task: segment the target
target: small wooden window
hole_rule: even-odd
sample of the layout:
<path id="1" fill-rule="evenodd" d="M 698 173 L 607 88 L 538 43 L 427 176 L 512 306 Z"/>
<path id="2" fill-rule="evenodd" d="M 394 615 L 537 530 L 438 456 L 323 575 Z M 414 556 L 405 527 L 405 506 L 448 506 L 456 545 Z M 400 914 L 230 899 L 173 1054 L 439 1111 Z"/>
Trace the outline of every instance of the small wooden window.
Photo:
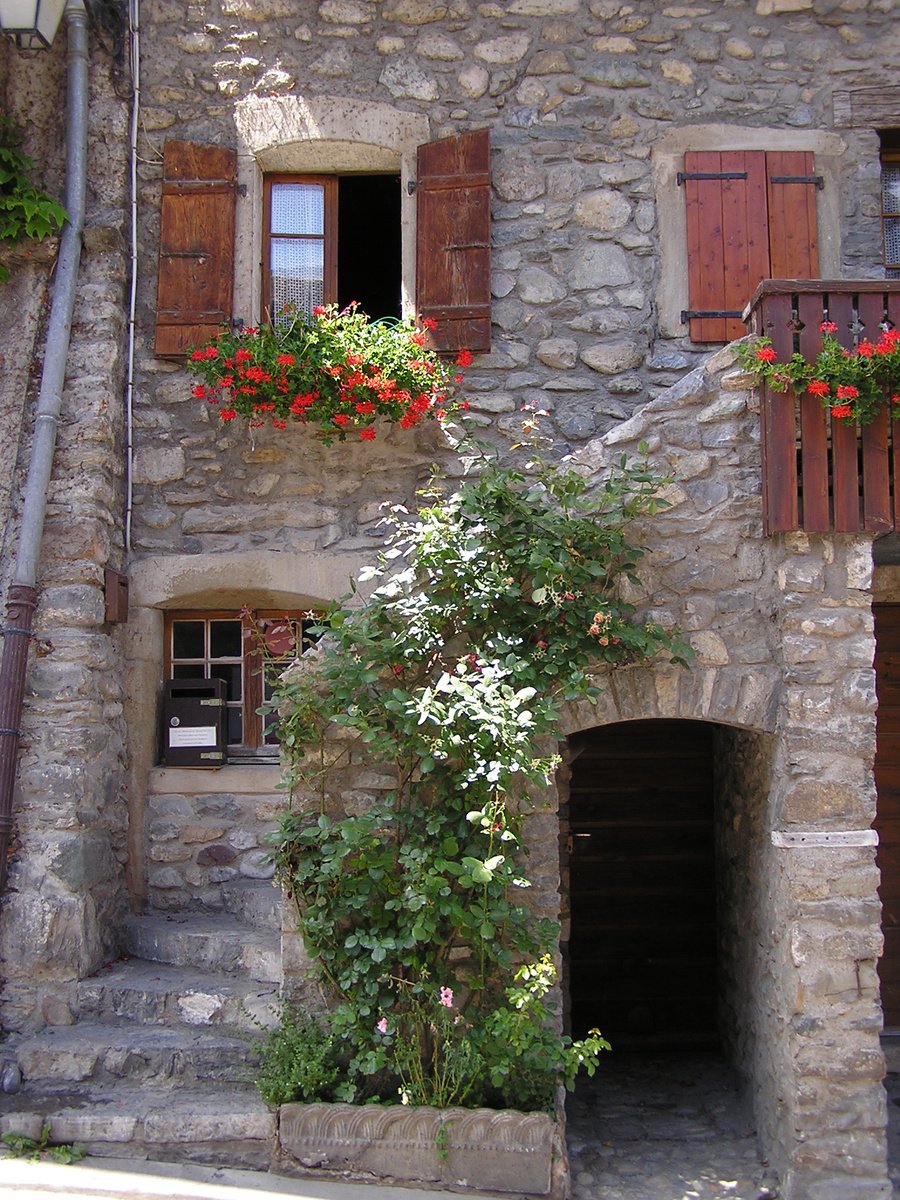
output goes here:
<path id="1" fill-rule="evenodd" d="M 309 316 L 320 305 L 336 303 L 342 307 L 354 301 L 372 318 L 400 316 L 401 266 L 399 176 L 327 176 L 271 175 L 264 180 L 264 222 L 263 293 L 268 316 L 274 320 L 288 306 Z"/>
<path id="2" fill-rule="evenodd" d="M 881 133 L 881 213 L 883 244 L 883 258 L 886 278 L 900 278 L 900 130 L 888 130 Z"/>
<path id="3" fill-rule="evenodd" d="M 274 714 L 261 715 L 257 710 L 271 698 L 274 679 L 304 647 L 311 644 L 309 630 L 316 620 L 313 614 L 296 612 L 256 611 L 246 609 L 239 611 L 183 611 L 166 614 L 164 677 L 176 679 L 218 678 L 226 682 L 227 738 L 229 757 L 275 757 L 278 743 Z"/>

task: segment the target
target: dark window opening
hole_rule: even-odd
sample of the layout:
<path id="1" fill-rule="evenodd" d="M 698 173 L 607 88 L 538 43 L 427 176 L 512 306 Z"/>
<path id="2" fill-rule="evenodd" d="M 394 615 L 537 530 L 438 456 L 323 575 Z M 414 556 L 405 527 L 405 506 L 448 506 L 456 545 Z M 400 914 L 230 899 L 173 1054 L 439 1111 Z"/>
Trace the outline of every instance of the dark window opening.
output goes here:
<path id="1" fill-rule="evenodd" d="M 264 204 L 265 212 L 263 278 L 266 311 L 275 319 L 287 304 L 309 315 L 319 305 L 335 303 L 342 307 L 355 300 L 372 319 L 401 316 L 400 176 L 367 175 L 353 176 L 285 176 L 266 177 Z"/>

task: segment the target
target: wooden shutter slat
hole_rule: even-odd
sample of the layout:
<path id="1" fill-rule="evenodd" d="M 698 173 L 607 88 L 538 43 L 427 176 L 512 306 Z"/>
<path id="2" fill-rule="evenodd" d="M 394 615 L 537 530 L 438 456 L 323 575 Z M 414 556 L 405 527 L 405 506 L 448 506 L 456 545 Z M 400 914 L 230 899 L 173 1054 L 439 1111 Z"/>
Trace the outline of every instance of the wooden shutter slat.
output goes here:
<path id="1" fill-rule="evenodd" d="M 694 311 L 742 311 L 759 281 L 769 275 L 768 246 L 765 227 L 765 155 L 759 151 L 739 151 L 725 152 L 704 151 L 685 153 L 685 201 L 687 224 L 689 310 Z M 739 317 L 696 317 L 690 321 L 690 336 L 693 341 L 724 341 L 742 336 L 745 330 Z M 728 175 L 744 176 L 740 178 L 715 178 Z M 690 178 L 696 175 L 707 175 L 713 178 Z"/>
<path id="2" fill-rule="evenodd" d="M 772 184 L 772 176 L 811 177 L 814 173 L 814 155 L 810 152 L 780 152 L 771 151 L 766 153 L 767 194 L 770 270 L 771 277 L 787 279 L 814 278 L 819 275 L 818 260 L 816 207 L 816 186 L 810 183 Z"/>
<path id="3" fill-rule="evenodd" d="M 764 158 L 760 153 L 734 152 L 721 155 L 723 172 L 742 171 L 747 175 L 745 180 L 724 180 L 722 186 L 722 205 L 724 248 L 724 309 L 742 311 L 759 282 L 769 274 L 769 257 L 764 225 L 758 219 L 765 203 L 766 185 Z M 725 338 L 730 341 L 741 337 L 747 332 L 741 318 L 725 319 Z"/>
<path id="4" fill-rule="evenodd" d="M 170 140 L 165 144 L 160 223 L 160 239 L 155 350 L 160 357 L 182 358 L 190 346 L 207 340 L 232 319 L 235 208 L 237 159 L 235 151 L 219 146 Z"/>
<path id="5" fill-rule="evenodd" d="M 818 397 L 805 393 L 800 399 L 802 490 L 803 511 L 802 528 L 808 532 L 828 532 L 831 528 L 831 521 L 829 497 L 828 418 Z M 798 315 L 801 327 L 799 337 L 801 353 L 809 360 L 814 359 L 821 347 L 822 335 L 820 328 L 823 319 L 822 296 L 800 293 L 798 297 Z"/>
<path id="6" fill-rule="evenodd" d="M 431 339 L 435 348 L 451 353 L 463 349 L 486 352 L 490 347 L 490 147 L 488 130 L 480 130 L 422 145 L 418 149 L 417 174 L 417 308 L 422 317 L 432 318 L 439 324 Z"/>
<path id="7" fill-rule="evenodd" d="M 766 459 L 764 517 L 767 533 L 796 529 L 798 525 L 798 494 L 795 402 L 793 392 L 779 393 L 766 386 L 761 389 L 761 414 L 766 427 Z M 772 322 L 763 330 L 771 339 L 781 361 L 790 355 L 791 335 L 788 327 L 791 307 L 790 295 L 772 297 L 766 311 Z"/>
<path id="8" fill-rule="evenodd" d="M 873 421 L 862 429 L 863 519 L 864 529 L 872 531 L 884 531 L 892 528 L 888 470 L 888 442 L 889 416 L 886 409 L 882 408 Z"/>
<path id="9" fill-rule="evenodd" d="M 834 519 L 834 530 L 841 532 L 857 532 L 860 528 L 859 493 L 858 439 L 855 426 L 839 419 L 832 419 L 832 452 Z M 853 342 L 852 324 L 853 318 L 852 298 L 848 293 L 832 292 L 829 296 L 829 319 L 838 326 L 835 336 L 842 345 L 849 348 Z"/>

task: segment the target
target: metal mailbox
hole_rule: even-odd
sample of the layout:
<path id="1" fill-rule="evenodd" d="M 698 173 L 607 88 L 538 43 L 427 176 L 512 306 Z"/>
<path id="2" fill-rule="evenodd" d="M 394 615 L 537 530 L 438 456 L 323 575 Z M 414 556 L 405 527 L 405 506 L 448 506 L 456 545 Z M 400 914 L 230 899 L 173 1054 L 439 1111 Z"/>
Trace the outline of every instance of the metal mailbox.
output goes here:
<path id="1" fill-rule="evenodd" d="M 224 765 L 226 758 L 226 684 L 224 680 L 214 679 L 174 679 L 167 681 L 164 688 L 162 726 L 163 737 L 162 760 L 164 765 L 186 767 L 207 767 Z"/>

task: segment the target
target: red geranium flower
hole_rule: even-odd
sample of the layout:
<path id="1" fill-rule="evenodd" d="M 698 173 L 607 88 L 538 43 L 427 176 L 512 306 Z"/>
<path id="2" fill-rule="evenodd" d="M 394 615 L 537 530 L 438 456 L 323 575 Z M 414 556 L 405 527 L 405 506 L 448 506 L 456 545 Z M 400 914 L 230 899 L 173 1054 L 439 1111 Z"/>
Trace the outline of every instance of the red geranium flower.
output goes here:
<path id="1" fill-rule="evenodd" d="M 829 394 L 830 390 L 830 385 L 825 380 L 813 380 L 808 385 L 807 390 L 811 395 L 820 396 L 825 396 Z"/>
<path id="2" fill-rule="evenodd" d="M 466 367 L 470 366 L 473 360 L 472 353 L 467 349 L 461 349 L 456 358 L 456 364 L 462 367 Z"/>
<path id="3" fill-rule="evenodd" d="M 777 353 L 773 347 L 770 346 L 766 347 L 762 347 L 756 351 L 756 355 L 757 359 L 762 362 L 773 362 L 777 360 Z"/>

